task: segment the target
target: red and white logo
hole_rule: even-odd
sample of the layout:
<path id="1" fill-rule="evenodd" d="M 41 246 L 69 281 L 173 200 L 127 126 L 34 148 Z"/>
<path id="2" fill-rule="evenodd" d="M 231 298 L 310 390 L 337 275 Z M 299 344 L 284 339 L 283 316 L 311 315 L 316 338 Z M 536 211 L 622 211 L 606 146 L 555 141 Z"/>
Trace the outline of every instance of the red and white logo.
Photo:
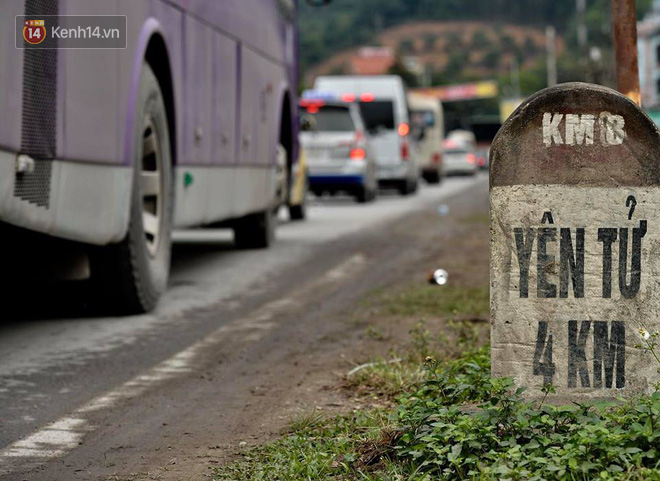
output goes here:
<path id="1" fill-rule="evenodd" d="M 38 44 L 42 42 L 46 36 L 45 21 L 43 20 L 25 20 L 24 22 L 23 35 L 24 39 L 30 44 L 34 45 Z"/>

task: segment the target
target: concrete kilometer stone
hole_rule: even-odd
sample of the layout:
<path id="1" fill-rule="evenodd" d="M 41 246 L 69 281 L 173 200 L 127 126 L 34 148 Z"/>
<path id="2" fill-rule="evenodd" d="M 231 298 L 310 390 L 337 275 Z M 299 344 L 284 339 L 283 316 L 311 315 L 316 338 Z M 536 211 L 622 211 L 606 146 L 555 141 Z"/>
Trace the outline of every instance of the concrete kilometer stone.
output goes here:
<path id="1" fill-rule="evenodd" d="M 628 98 L 608 88 L 590 84 L 570 83 L 542 90 L 525 101 L 502 126 L 492 146 L 490 170 L 492 375 L 513 377 L 517 385 L 527 386 L 529 396 L 542 396 L 540 387 L 551 383 L 557 392 L 551 398 L 558 402 L 624 396 L 650 391 L 659 378 L 654 356 L 635 347 L 642 341 L 638 330 L 660 331 L 660 131 L 641 109 Z"/>

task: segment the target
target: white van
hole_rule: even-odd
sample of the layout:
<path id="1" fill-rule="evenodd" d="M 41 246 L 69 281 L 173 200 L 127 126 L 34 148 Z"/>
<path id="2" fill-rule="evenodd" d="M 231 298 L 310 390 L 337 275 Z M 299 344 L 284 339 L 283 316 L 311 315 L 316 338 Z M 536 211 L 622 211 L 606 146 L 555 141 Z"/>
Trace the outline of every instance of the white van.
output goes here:
<path id="1" fill-rule="evenodd" d="M 442 157 L 444 136 L 444 117 L 441 103 L 436 97 L 415 93 L 408 93 L 408 101 L 411 123 L 411 133 L 415 143 L 415 153 L 420 169 L 421 176 L 430 184 L 438 184 L 445 174 Z"/>
<path id="2" fill-rule="evenodd" d="M 396 186 L 402 195 L 407 195 L 417 191 L 419 171 L 416 161 L 411 151 L 410 125 L 404 84 L 399 76 L 323 76 L 316 79 L 315 90 L 333 92 L 343 96 L 346 101 L 350 97 L 359 104 L 363 119 L 370 137 L 376 161 L 378 181 L 381 186 Z"/>

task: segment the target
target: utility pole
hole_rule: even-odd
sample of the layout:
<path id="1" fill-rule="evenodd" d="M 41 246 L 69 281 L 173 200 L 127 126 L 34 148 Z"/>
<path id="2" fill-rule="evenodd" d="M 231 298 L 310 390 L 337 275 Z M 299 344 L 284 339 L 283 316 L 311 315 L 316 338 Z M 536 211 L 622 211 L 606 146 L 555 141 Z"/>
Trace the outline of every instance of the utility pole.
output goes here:
<path id="1" fill-rule="evenodd" d="M 515 54 L 512 59 L 511 66 L 511 79 L 515 97 L 518 99 L 521 98 L 520 75 L 520 68 L 518 60 Z"/>
<path id="2" fill-rule="evenodd" d="M 546 53 L 547 81 L 547 86 L 551 87 L 557 84 L 557 69 L 556 46 L 556 31 L 554 26 L 548 25 L 546 28 Z"/>
<path id="3" fill-rule="evenodd" d="M 641 106 L 638 64 L 637 39 L 637 29 L 635 0 L 612 0 L 613 24 L 616 66 L 617 90 L 630 98 Z"/>
<path id="4" fill-rule="evenodd" d="M 586 0 L 576 0 L 577 18 L 578 25 L 577 26 L 577 33 L 578 47 L 579 61 L 580 65 L 585 65 L 587 61 L 587 28 L 585 20 L 586 12 Z"/>

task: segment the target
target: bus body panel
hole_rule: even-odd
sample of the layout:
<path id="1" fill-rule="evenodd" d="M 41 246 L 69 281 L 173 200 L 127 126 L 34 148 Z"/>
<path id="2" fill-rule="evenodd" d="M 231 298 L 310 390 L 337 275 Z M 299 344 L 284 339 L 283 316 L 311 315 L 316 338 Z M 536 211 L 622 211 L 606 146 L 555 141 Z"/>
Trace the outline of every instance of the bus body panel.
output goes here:
<path id="1" fill-rule="evenodd" d="M 120 155 L 118 113 L 119 115 L 119 50 L 111 49 L 61 49 L 56 51 L 58 56 L 58 132 L 57 159 L 70 159 L 111 164 L 116 163 Z M 68 0 L 59 2 L 59 15 L 117 15 L 118 0 L 110 0 L 102 2 L 91 2 L 84 0 Z"/>
<path id="2" fill-rule="evenodd" d="M 0 54 L 0 106 L 7 114 L 0 122 L 0 220 L 58 237 L 99 245 L 120 241 L 127 231 L 132 184 L 132 161 L 135 145 L 137 88 L 147 46 L 155 35 L 162 37 L 170 67 L 173 99 L 172 137 L 175 185 L 175 225 L 189 226 L 226 220 L 271 207 L 275 184 L 275 154 L 285 94 L 291 97 L 291 156 L 295 163 L 297 149 L 295 105 L 296 67 L 295 0 L 113 0 L 95 3 L 79 0 L 59 0 L 59 14 L 114 14 L 127 16 L 127 49 L 115 50 L 58 50 L 57 91 L 57 151 L 52 162 L 49 208 L 44 208 L 17 198 L 14 193 L 16 155 L 20 153 L 23 50 L 14 49 L 14 15 L 24 15 L 24 0 L 6 0 L 0 8 L 3 44 Z"/>
<path id="3" fill-rule="evenodd" d="M 291 0 L 221 0 L 180 0 L 176 2 L 184 8 L 200 21 L 208 22 L 235 39 L 239 39 L 245 47 L 258 51 L 263 57 L 269 57 L 276 62 L 280 63 L 284 62 L 286 55 L 281 33 L 285 13 L 288 8 L 293 8 L 290 15 L 295 12 L 295 3 Z M 286 7 L 287 3 L 293 7 Z"/>
<path id="4" fill-rule="evenodd" d="M 0 110 L 3 114 L 0 118 L 0 148 L 11 151 L 16 151 L 20 148 L 21 120 L 22 87 L 23 51 L 15 48 L 15 16 L 23 14 L 24 0 L 4 0 L 1 5 L 3 15 L 0 15 L 0 86 Z"/>
<path id="5" fill-rule="evenodd" d="M 209 133 L 212 144 L 212 154 L 209 162 L 215 165 L 227 166 L 235 163 L 238 155 L 238 128 L 236 119 L 239 114 L 239 106 L 237 98 L 239 86 L 239 58 L 238 45 L 236 41 L 223 35 L 216 35 L 213 40 L 213 57 L 218 60 L 214 64 L 212 83 L 211 103 L 214 107 L 212 118 L 212 129 Z"/>
<path id="6" fill-rule="evenodd" d="M 207 166 L 211 164 L 212 149 L 212 140 L 210 136 L 212 129 L 212 118 L 217 106 L 212 105 L 212 90 L 213 62 L 221 60 L 213 58 L 213 37 L 218 35 L 209 27 L 194 20 L 189 16 L 185 16 L 184 25 L 185 52 L 184 57 L 184 113 L 183 123 L 184 135 L 182 140 L 184 145 L 182 164 L 201 166 Z"/>
<path id="7" fill-rule="evenodd" d="M 59 59 L 63 65 L 62 100 L 60 105 L 66 103 L 66 108 L 58 108 L 58 112 L 62 115 L 63 121 L 57 124 L 63 141 L 58 143 L 58 159 L 71 159 L 110 164 L 117 164 L 123 151 L 120 147 L 120 136 L 124 136 L 118 120 L 119 114 L 119 57 L 116 50 L 65 50 Z M 107 70 L 111 73 L 104 75 L 98 74 Z M 90 72 L 81 76 L 79 72 Z"/>

